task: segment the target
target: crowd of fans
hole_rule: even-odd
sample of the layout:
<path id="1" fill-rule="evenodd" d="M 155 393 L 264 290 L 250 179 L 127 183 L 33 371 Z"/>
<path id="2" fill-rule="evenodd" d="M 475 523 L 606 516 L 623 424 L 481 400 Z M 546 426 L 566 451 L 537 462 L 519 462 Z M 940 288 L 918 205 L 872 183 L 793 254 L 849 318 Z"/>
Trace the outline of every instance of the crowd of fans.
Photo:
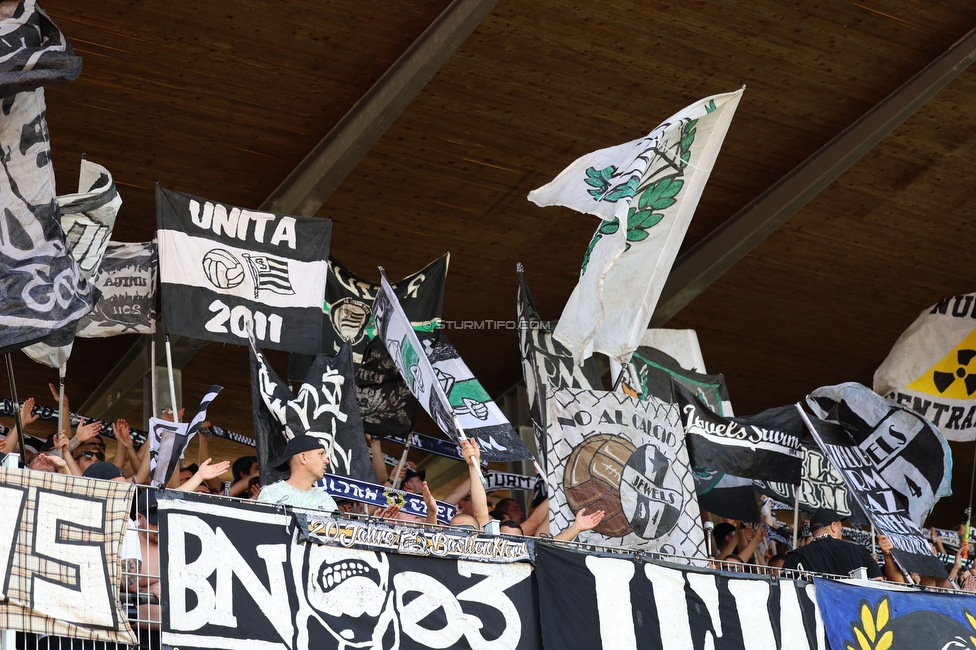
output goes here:
<path id="1" fill-rule="evenodd" d="M 792 528 L 778 523 L 768 503 L 764 503 L 761 522 L 751 523 L 723 520 L 713 526 L 709 538 L 709 567 L 720 570 L 794 577 L 793 571 L 844 576 L 863 568 L 862 577 L 976 592 L 976 578 L 970 569 L 962 569 L 964 551 L 949 556 L 933 528 L 933 552 L 953 559 L 948 580 L 902 573 L 893 559 L 891 542 L 883 536 L 877 538 L 878 551 L 872 555 L 863 545 L 842 540 L 843 525 L 834 513 L 819 510 L 805 524 L 796 549 L 791 549 Z M 257 456 L 249 455 L 230 461 L 213 462 L 208 452 L 208 437 L 199 435 L 200 459 L 175 473 L 166 488 L 209 494 L 216 494 L 274 504 L 408 522 L 414 525 L 436 525 L 437 504 L 425 479 L 425 472 L 405 463 L 399 477 L 400 489 L 423 496 L 429 514 L 426 519 L 400 511 L 397 506 L 379 507 L 342 499 L 337 501 L 314 485 L 328 470 L 327 452 L 317 437 L 301 436 L 289 441 L 281 457 L 272 462 L 274 468 L 285 473 L 286 479 L 262 487 Z M 99 433 L 101 423 L 81 421 L 72 434 L 65 430 L 45 440 L 32 437 L 21 455 L 29 470 L 64 473 L 96 479 L 148 484 L 150 476 L 149 443 L 136 450 L 125 419 L 114 422 L 115 453 L 107 459 L 105 441 Z M 479 531 L 515 536 L 549 537 L 548 498 L 541 496 L 533 502 L 527 516 L 518 500 L 505 497 L 492 505 L 480 479 L 480 451 L 475 440 L 463 440 L 459 446 L 469 474 L 443 501 L 456 505 L 458 511 L 449 524 L 460 532 Z M 149 632 L 159 622 L 158 526 L 154 490 L 140 490 L 121 552 L 123 584 L 132 619 Z M 568 542 L 599 525 L 606 513 L 580 510 L 571 526 L 551 536 Z M 393 484 L 378 439 L 367 437 L 379 483 Z M 0 443 L 0 455 L 20 453 L 18 432 L 12 429 Z M 19 415 L 26 431 L 36 421 L 33 398 L 25 401 Z M 70 421 L 66 397 L 62 421 Z M 229 471 L 232 479 L 223 483 L 219 478 Z M 51 386 L 53 396 L 58 397 L 57 388 Z"/>

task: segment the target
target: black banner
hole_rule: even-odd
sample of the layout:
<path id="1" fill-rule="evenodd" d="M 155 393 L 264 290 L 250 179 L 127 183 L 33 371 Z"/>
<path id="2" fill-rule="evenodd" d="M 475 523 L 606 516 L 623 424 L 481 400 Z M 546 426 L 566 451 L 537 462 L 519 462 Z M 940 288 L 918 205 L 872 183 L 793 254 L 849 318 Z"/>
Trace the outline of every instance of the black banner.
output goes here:
<path id="1" fill-rule="evenodd" d="M 719 516 L 749 522 L 757 522 L 761 520 L 759 508 L 756 501 L 755 490 L 751 480 L 726 474 L 706 467 L 694 466 L 693 471 L 700 509 Z"/>
<path id="2" fill-rule="evenodd" d="M 679 406 L 692 462 L 697 466 L 705 466 L 740 477 L 764 480 L 780 481 L 796 484 L 800 483 L 801 458 L 800 443 L 805 428 L 794 406 L 777 407 L 752 416 L 735 416 L 727 418 L 712 411 L 700 398 L 677 381 L 671 380 L 675 401 Z"/>
<path id="3" fill-rule="evenodd" d="M 160 555 L 163 613 L 162 644 L 189 650 L 197 648 L 258 648 L 266 650 L 385 648 L 408 650 L 427 648 L 473 648 L 531 650 L 541 648 L 532 565 L 525 563 L 498 564 L 429 558 L 300 542 L 293 519 L 271 507 L 238 503 L 227 505 L 213 499 L 179 492 L 179 500 L 160 499 Z"/>
<path id="4" fill-rule="evenodd" d="M 325 289 L 332 222 L 327 219 L 288 216 L 249 210 L 157 187 L 156 198 L 163 325 L 166 332 L 239 345 L 247 344 L 250 328 L 261 347 L 314 355 L 320 351 L 323 316 L 321 305 Z"/>
<path id="5" fill-rule="evenodd" d="M 545 648 L 577 648 L 613 650 L 711 650 L 791 648 L 796 649 L 825 648 L 825 640 L 818 636 L 817 606 L 812 585 L 788 580 L 712 572 L 640 560 L 625 555 L 599 556 L 538 543 L 536 548 L 540 611 Z"/>
<path id="6" fill-rule="evenodd" d="M 329 468 L 332 473 L 372 482 L 376 482 L 376 475 L 371 463 L 355 398 L 351 352 L 347 344 L 334 356 L 319 354 L 296 397 L 276 374 L 263 354 L 252 344 L 250 351 L 251 362 L 252 404 L 259 463 L 263 486 L 284 478 L 286 474 L 275 469 L 271 463 L 281 455 L 288 440 L 299 435 L 311 435 L 323 440 L 323 445 L 329 452 Z"/>
<path id="7" fill-rule="evenodd" d="M 887 535 L 893 545 L 892 554 L 900 567 L 907 572 L 939 578 L 947 578 L 946 568 L 931 551 L 930 547 L 910 515 L 907 504 L 902 495 L 891 487 L 870 458 L 850 437 L 841 426 L 811 417 L 811 432 L 828 459 L 847 484 L 848 490 L 876 527 L 879 534 Z"/>

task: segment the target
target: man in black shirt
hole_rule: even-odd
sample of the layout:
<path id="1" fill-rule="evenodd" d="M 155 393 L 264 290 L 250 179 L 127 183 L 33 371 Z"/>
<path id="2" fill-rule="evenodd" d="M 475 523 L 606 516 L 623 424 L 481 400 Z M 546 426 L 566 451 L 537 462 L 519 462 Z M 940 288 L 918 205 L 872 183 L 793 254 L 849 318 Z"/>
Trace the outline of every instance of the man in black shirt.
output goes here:
<path id="1" fill-rule="evenodd" d="M 839 515 L 827 509 L 818 509 L 810 521 L 810 527 L 814 535 L 813 540 L 804 546 L 790 552 L 783 566 L 784 571 L 793 569 L 818 573 L 847 576 L 857 568 L 866 567 L 868 578 L 882 580 L 882 574 L 878 564 L 867 550 L 858 544 L 841 540 L 842 526 Z"/>

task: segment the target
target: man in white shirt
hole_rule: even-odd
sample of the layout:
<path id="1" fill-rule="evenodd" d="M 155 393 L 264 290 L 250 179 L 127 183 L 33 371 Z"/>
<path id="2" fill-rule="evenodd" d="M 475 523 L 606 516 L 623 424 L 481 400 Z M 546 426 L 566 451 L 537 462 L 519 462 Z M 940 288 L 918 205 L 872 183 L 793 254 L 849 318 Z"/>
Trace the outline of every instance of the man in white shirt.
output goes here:
<path id="1" fill-rule="evenodd" d="M 258 502 L 288 505 L 302 508 L 335 511 L 337 506 L 333 498 L 321 489 L 314 487 L 314 483 L 323 478 L 328 464 L 328 457 L 320 439 L 310 435 L 299 435 L 288 442 L 282 455 L 273 466 L 276 470 L 283 471 L 290 470 L 290 476 L 286 479 L 278 481 L 261 489 Z"/>

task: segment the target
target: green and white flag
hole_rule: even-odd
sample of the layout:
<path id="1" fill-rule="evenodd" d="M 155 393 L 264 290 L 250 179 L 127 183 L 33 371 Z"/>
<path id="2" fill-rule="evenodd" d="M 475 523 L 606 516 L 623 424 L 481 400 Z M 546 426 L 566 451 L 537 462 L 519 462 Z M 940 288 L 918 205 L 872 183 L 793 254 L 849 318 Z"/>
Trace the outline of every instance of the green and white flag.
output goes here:
<path id="1" fill-rule="evenodd" d="M 577 364 L 597 351 L 624 362 L 636 349 L 649 321 L 708 178 L 742 94 L 742 90 L 712 96 L 696 102 L 675 114 L 642 139 L 590 153 L 578 159 L 548 184 L 529 193 L 528 198 L 540 206 L 559 205 L 598 216 L 603 220 L 585 253 L 578 284 L 565 307 L 553 336 L 571 351 Z"/>

